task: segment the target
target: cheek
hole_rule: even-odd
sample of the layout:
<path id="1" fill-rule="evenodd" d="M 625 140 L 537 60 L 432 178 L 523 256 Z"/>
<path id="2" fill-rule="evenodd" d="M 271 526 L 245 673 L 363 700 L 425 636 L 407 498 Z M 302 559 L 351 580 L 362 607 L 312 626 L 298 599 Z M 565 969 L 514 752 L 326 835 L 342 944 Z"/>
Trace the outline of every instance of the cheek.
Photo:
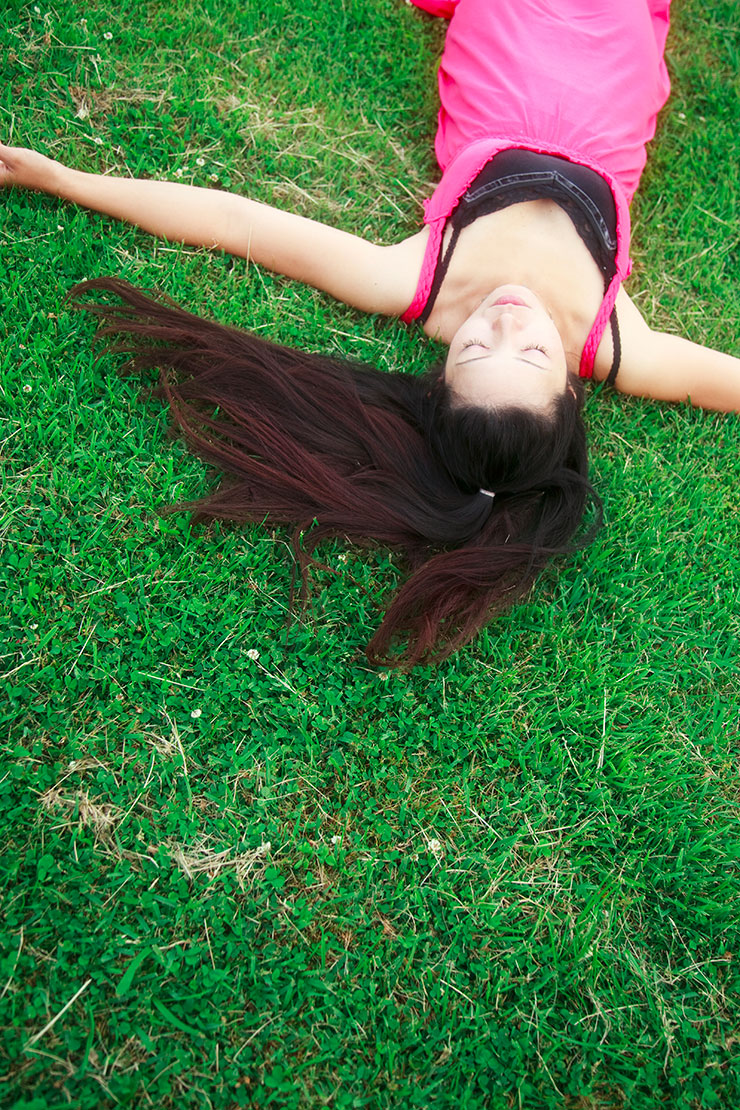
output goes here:
<path id="1" fill-rule="evenodd" d="M 549 349 L 552 354 L 553 361 L 560 367 L 567 368 L 568 361 L 563 343 L 562 338 L 558 330 L 553 325 L 548 336 Z"/>

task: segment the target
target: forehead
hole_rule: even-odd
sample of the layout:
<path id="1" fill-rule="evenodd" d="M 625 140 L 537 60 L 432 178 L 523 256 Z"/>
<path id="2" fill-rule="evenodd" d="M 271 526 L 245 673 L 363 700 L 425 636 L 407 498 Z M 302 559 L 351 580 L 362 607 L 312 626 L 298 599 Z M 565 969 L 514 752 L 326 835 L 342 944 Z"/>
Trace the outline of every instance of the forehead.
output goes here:
<path id="1" fill-rule="evenodd" d="M 546 407 L 565 390 L 568 376 L 564 360 L 541 359 L 539 363 L 530 360 L 526 354 L 482 353 L 465 359 L 464 353 L 448 358 L 445 370 L 445 379 L 449 387 L 461 401 L 476 405 L 493 406 L 504 404 Z"/>

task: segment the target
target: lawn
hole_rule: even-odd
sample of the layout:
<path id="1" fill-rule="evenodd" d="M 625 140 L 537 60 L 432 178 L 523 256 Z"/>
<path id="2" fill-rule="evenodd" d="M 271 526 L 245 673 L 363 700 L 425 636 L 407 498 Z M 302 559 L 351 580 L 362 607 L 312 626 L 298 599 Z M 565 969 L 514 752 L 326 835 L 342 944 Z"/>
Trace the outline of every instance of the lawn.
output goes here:
<path id="1" fill-rule="evenodd" d="M 404 569 L 390 553 L 322 545 L 307 609 L 288 610 L 294 566 L 288 530 L 191 527 L 186 513 L 161 511 L 208 488 L 208 470 L 168 437 L 166 415 L 108 355 L 96 360 L 93 321 L 65 306 L 65 294 L 81 278 L 113 274 L 165 292 L 196 311 L 295 345 L 421 373 L 440 351 L 398 322 L 361 316 L 320 294 L 229 257 L 158 242 L 135 230 L 40 195 L 0 194 L 3 586 L 0 807 L 2 922 L 0 957 L 0 1101 L 23 1110 L 69 1107 L 500 1110 L 709 1110 L 740 1105 L 739 583 L 740 425 L 736 417 L 629 399 L 596 387 L 586 403 L 595 483 L 605 502 L 606 524 L 591 547 L 543 575 L 530 597 L 445 663 L 408 672 L 370 668 L 362 651 Z M 434 181 L 435 82 L 444 26 L 398 0 L 117 0 L 5 3 L 0 20 L 0 138 L 39 149 L 81 169 L 153 176 L 236 190 L 390 243 L 414 231 Z M 652 323 L 740 355 L 740 17 L 735 0 L 677 1 L 667 57 L 674 86 L 633 211 L 635 273 L 628 288 Z"/>

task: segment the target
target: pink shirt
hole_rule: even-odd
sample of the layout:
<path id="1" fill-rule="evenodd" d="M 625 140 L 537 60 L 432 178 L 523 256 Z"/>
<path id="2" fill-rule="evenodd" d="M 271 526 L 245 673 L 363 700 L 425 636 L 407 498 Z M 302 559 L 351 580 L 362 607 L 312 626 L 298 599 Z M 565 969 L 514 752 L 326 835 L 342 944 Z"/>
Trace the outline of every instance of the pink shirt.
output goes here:
<path id="1" fill-rule="evenodd" d="M 484 166 L 498 151 L 515 146 L 560 156 L 596 170 L 610 185 L 617 210 L 617 275 L 609 287 L 581 358 L 581 374 L 591 376 L 596 349 L 611 313 L 621 280 L 629 274 L 629 206 L 646 161 L 646 144 L 654 134 L 657 114 L 666 100 L 670 87 L 663 54 L 668 27 L 670 0 L 413 0 L 417 7 L 450 19 L 439 71 L 440 108 L 435 150 L 443 175 L 425 210 L 425 222 L 431 230 L 415 297 L 402 318 L 409 321 L 418 317 L 427 301 L 446 221 L 464 191 Z"/>

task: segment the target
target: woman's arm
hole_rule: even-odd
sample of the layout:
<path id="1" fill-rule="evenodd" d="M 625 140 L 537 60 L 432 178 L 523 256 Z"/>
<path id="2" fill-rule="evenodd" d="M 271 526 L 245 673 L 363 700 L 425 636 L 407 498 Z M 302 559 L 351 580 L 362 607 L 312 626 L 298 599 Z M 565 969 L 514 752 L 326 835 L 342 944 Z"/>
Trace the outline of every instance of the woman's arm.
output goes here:
<path id="1" fill-rule="evenodd" d="M 386 248 L 326 225 L 231 193 L 164 181 L 122 178 L 76 171 L 34 151 L 0 145 L 0 185 L 19 186 L 43 192 L 131 223 L 154 235 L 170 241 L 222 250 L 251 260 L 270 269 L 323 290 L 342 301 L 367 312 L 394 315 L 402 313 L 412 299 L 421 259 L 421 248 L 410 247 L 417 238 Z"/>
<path id="2" fill-rule="evenodd" d="M 622 358 L 615 385 L 621 392 L 663 401 L 686 402 L 708 410 L 740 412 L 740 358 L 720 352 L 675 335 L 652 330 L 625 291 L 621 289 L 616 302 L 622 346 Z M 596 366 L 596 377 L 605 377 L 609 369 L 604 362 L 602 374 Z"/>

